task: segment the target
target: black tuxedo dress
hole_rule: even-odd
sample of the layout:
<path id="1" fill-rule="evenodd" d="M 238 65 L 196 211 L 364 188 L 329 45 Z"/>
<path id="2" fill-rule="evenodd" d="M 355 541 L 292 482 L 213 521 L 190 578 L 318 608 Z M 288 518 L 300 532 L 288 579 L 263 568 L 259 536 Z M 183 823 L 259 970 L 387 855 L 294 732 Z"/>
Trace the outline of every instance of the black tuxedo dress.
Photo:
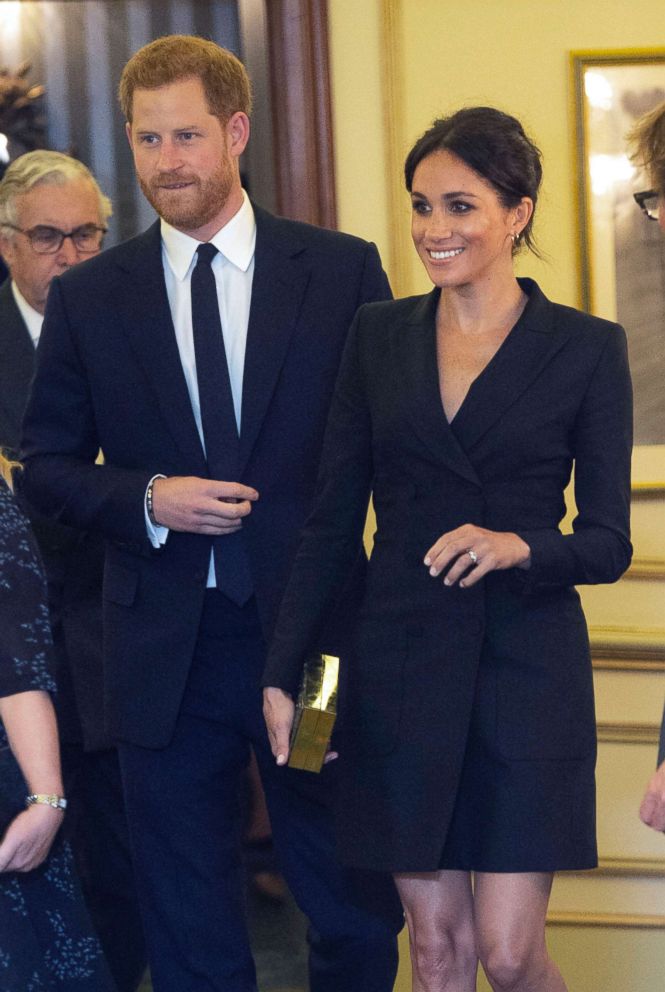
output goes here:
<path id="1" fill-rule="evenodd" d="M 523 281 L 529 300 L 520 320 L 470 389 L 453 422 L 447 423 L 440 399 L 436 352 L 436 312 L 439 294 L 365 306 L 359 312 L 349 338 L 330 414 L 315 508 L 306 525 L 282 607 L 262 684 L 295 691 L 304 652 L 315 646 L 327 611 L 343 579 L 372 494 L 378 524 L 352 650 L 342 672 L 339 837 L 343 857 L 352 864 L 390 871 L 425 871 L 446 868 L 488 871 L 580 869 L 595 865 L 594 776 L 596 746 L 592 678 L 587 630 L 575 584 L 616 581 L 630 562 L 629 519 L 631 427 L 631 393 L 624 334 L 619 326 L 549 302 L 531 280 Z M 439 535 L 466 523 L 519 534 L 531 547 L 531 569 L 494 572 L 472 588 L 449 587 L 430 577 L 422 558 Z M 573 462 L 577 511 L 571 535 L 559 531 Z"/>

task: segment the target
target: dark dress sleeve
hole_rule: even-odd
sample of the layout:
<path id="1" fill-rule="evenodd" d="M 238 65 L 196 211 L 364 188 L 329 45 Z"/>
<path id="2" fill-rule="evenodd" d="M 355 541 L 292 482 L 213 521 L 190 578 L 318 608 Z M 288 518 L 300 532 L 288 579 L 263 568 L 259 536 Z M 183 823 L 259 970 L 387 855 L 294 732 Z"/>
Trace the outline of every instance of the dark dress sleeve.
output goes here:
<path id="1" fill-rule="evenodd" d="M 282 603 L 261 684 L 280 688 L 296 694 L 306 654 L 313 650 L 326 650 L 326 646 L 316 641 L 322 634 L 326 619 L 342 590 L 347 576 L 356 559 L 363 534 L 373 476 L 370 414 L 366 401 L 359 350 L 359 335 L 363 312 L 361 307 L 354 321 L 346 343 L 328 419 L 313 510 L 302 531 L 298 551 Z"/>
<path id="2" fill-rule="evenodd" d="M 573 428 L 571 442 L 575 465 L 574 488 L 577 513 L 572 526 L 573 534 L 562 534 L 556 530 L 538 531 L 518 530 L 518 534 L 531 547 L 531 569 L 520 573 L 524 593 L 530 593 L 553 586 L 616 582 L 630 564 L 632 549 L 630 541 L 630 484 L 632 437 L 632 393 L 625 332 L 619 325 L 611 325 Z"/>
<path id="3" fill-rule="evenodd" d="M 0 478 L 0 697 L 26 691 L 37 690 L 56 691 L 52 671 L 52 647 L 45 582 L 35 546 L 26 520 L 5 483 Z"/>

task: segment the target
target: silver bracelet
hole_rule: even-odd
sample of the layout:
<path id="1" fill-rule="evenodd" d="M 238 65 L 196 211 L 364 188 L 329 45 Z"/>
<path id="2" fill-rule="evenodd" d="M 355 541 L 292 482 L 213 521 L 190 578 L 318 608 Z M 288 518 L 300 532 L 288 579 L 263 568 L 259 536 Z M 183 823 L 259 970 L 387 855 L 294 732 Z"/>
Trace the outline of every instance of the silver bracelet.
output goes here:
<path id="1" fill-rule="evenodd" d="M 47 805 L 63 811 L 67 808 L 67 800 L 63 797 L 53 794 L 32 794 L 27 796 L 25 802 L 27 807 L 34 805 Z"/>
<path id="2" fill-rule="evenodd" d="M 153 526 L 159 526 L 154 514 L 153 503 L 153 492 L 155 479 L 152 479 L 147 488 L 145 497 L 146 501 L 146 507 L 148 518 Z"/>

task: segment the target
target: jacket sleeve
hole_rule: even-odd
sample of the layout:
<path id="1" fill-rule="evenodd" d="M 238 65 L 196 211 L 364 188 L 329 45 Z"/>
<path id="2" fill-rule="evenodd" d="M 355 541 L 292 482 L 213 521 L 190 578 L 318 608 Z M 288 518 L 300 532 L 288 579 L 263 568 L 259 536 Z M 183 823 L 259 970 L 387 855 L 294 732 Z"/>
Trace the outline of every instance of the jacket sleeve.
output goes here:
<path id="1" fill-rule="evenodd" d="M 51 286 L 45 319 L 38 349 L 36 373 L 24 420 L 21 456 L 25 466 L 20 488 L 21 496 L 45 516 L 84 530 L 99 531 L 107 538 L 149 554 L 152 550 L 146 535 L 143 500 L 151 472 L 125 469 L 97 462 L 100 446 L 96 430 L 94 408 L 85 367 L 70 322 L 61 286 L 56 278 Z"/>
<path id="2" fill-rule="evenodd" d="M 365 303 L 388 300 L 392 299 L 392 292 L 377 249 L 373 243 L 368 243 L 366 253 L 361 285 L 357 303 L 358 308 Z"/>
<path id="3" fill-rule="evenodd" d="M 630 565 L 632 550 L 630 539 L 630 476 L 632 441 L 632 394 L 625 333 L 620 326 L 614 325 L 609 331 L 578 413 L 571 438 L 574 457 L 574 490 L 577 513 L 572 526 L 573 534 L 562 534 L 556 530 L 517 531 L 531 548 L 531 568 L 521 574 L 524 593 L 536 592 L 552 586 L 607 583 L 616 581 Z"/>
<path id="4" fill-rule="evenodd" d="M 342 360 L 328 419 L 313 509 L 304 526 L 294 564 L 282 603 L 262 680 L 263 686 L 275 686 L 295 694 L 300 679 L 304 658 L 309 651 L 320 648 L 317 639 L 356 559 L 361 545 L 373 475 L 370 414 L 367 407 L 359 352 L 359 338 L 363 312 L 361 307 L 350 330 Z"/>

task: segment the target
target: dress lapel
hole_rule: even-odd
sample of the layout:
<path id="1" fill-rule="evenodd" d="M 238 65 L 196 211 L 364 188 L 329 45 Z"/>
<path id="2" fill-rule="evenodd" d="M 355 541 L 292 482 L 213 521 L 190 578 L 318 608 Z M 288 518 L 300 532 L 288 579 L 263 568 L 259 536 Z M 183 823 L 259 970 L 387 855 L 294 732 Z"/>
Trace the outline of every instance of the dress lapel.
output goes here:
<path id="1" fill-rule="evenodd" d="M 469 452 L 532 384 L 542 370 L 566 342 L 570 335 L 554 325 L 553 308 L 538 286 L 531 279 L 519 279 L 520 284 L 530 297 L 521 316 L 496 354 L 472 384 L 463 403 L 451 425 L 452 430 L 465 452 Z"/>
<path id="2" fill-rule="evenodd" d="M 257 228 L 254 273 L 244 371 L 240 439 L 240 476 L 243 471 L 259 433 L 273 394 L 295 326 L 310 273 L 304 246 L 293 233 L 293 228 L 254 206 Z"/>
<path id="3" fill-rule="evenodd" d="M 123 272 L 123 294 L 119 294 L 118 307 L 122 325 L 145 372 L 147 380 L 175 442 L 189 460 L 194 454 L 200 463 L 197 471 L 205 478 L 206 472 L 204 454 L 193 413 L 178 349 L 164 279 L 161 246 L 160 223 L 156 222 L 147 232 L 128 243 L 126 251 L 119 264 Z M 130 291 L 125 290 L 129 279 Z"/>
<path id="4" fill-rule="evenodd" d="M 396 366 L 401 372 L 405 408 L 413 429 L 421 440 L 439 460 L 445 462 L 448 467 L 471 482 L 480 485 L 478 476 L 446 420 L 440 396 L 436 349 L 436 314 L 440 291 L 436 288 L 427 296 L 420 298 L 407 321 L 393 327 L 393 346 L 396 356 Z"/>

